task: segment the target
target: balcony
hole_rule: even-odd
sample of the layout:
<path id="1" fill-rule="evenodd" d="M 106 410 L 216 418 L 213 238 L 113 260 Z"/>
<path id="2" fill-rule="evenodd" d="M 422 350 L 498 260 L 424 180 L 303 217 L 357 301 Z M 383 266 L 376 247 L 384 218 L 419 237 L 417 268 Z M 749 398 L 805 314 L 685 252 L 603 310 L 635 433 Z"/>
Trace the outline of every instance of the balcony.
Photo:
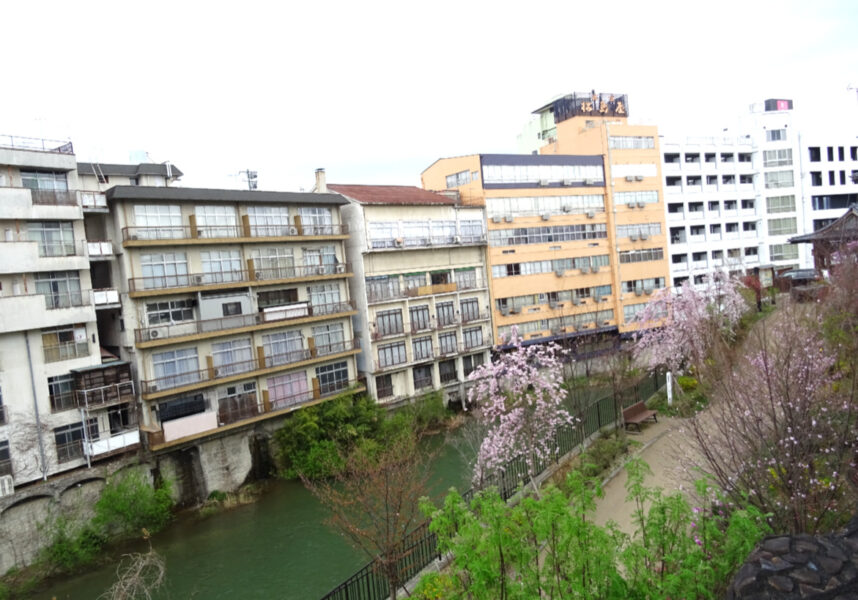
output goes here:
<path id="1" fill-rule="evenodd" d="M 705 259 L 701 261 L 693 261 L 692 264 L 692 269 L 697 270 L 703 269 L 707 269 L 708 267 L 708 263 Z"/>
<path id="2" fill-rule="evenodd" d="M 48 243 L 25 240 L 8 240 L 0 242 L 0 252 L 3 259 L 0 263 L 0 274 L 11 274 L 54 271 L 75 271 L 87 269 L 89 265 L 86 256 L 85 242 L 54 242 Z"/>
<path id="3" fill-rule="evenodd" d="M 367 246 L 370 251 L 379 251 L 416 250 L 432 248 L 465 246 L 484 245 L 488 242 L 485 234 L 477 235 L 460 235 L 424 238 L 399 238 L 377 239 L 368 240 Z"/>
<path id="4" fill-rule="evenodd" d="M 140 444 L 140 432 L 135 418 L 133 424 L 129 424 L 128 428 L 122 431 L 114 433 L 107 437 L 91 441 L 85 446 L 85 452 L 91 457 L 100 457 L 127 451 L 136 447 Z"/>
<path id="5" fill-rule="evenodd" d="M 108 212 L 108 208 L 106 196 L 104 193 L 99 192 L 79 191 L 80 204 L 84 213 L 104 213 Z"/>
<path id="6" fill-rule="evenodd" d="M 89 356 L 90 352 L 88 342 L 84 341 L 82 342 L 69 342 L 53 345 L 43 347 L 44 357 L 44 362 L 48 363 L 74 359 Z"/>
<path id="7" fill-rule="evenodd" d="M 728 231 L 724 233 L 724 239 L 729 240 L 734 240 L 739 239 L 740 235 L 738 230 L 734 231 Z"/>
<path id="8" fill-rule="evenodd" d="M 696 235 L 690 235 L 688 239 L 690 243 L 700 243 L 705 242 L 706 239 L 705 234 L 700 234 Z"/>
<path id="9" fill-rule="evenodd" d="M 676 272 L 683 272 L 688 270 L 688 261 L 683 261 L 681 262 L 675 262 L 671 264 L 672 269 Z"/>
<path id="10" fill-rule="evenodd" d="M 288 323 L 307 323 L 355 315 L 354 301 L 348 301 L 318 305 L 313 305 L 306 302 L 267 308 L 262 312 L 235 316 L 148 327 L 135 330 L 135 341 L 137 346 L 142 348 L 174 343 L 194 339 L 202 339 L 239 333 L 249 330 L 259 330 L 280 327 Z"/>
<path id="11" fill-rule="evenodd" d="M 251 225 L 248 218 L 244 215 L 242 225 L 199 226 L 192 224 L 188 226 L 138 227 L 125 227 L 122 231 L 124 247 L 207 244 L 268 242 L 277 241 L 302 241 L 318 239 L 348 239 L 348 224 L 310 225 Z"/>
<path id="12" fill-rule="evenodd" d="M 417 297 L 431 295 L 454 293 L 459 289 L 457 283 L 441 283 L 431 285 L 421 286 L 414 288 L 409 288 L 405 290 L 405 295 L 409 297 Z"/>
<path id="13" fill-rule="evenodd" d="M 95 241 L 87 240 L 86 244 L 87 248 L 87 254 L 90 260 L 90 261 L 101 260 L 109 260 L 115 258 L 115 254 L 112 242 L 106 241 Z"/>
<path id="14" fill-rule="evenodd" d="M 337 264 L 256 269 L 193 274 L 181 274 L 160 276 L 129 278 L 129 296 L 134 297 L 142 297 L 174 293 L 178 290 L 189 292 L 213 288 L 218 289 L 268 285 L 283 283 L 352 277 L 352 273 L 347 262 Z M 247 262 L 252 264 L 252 259 Z"/>
<path id="15" fill-rule="evenodd" d="M 260 347 L 256 349 L 258 358 L 215 366 L 208 356 L 209 366 L 204 369 L 141 381 L 142 394 L 146 400 L 170 395 L 178 390 L 184 391 L 203 388 L 247 378 L 260 376 L 325 360 L 329 357 L 347 353 L 356 353 L 360 350 L 359 340 L 355 339 L 336 343 L 331 345 L 313 347 L 283 354 L 264 355 Z"/>
<path id="16" fill-rule="evenodd" d="M 0 148 L 62 154 L 70 155 L 74 155 L 74 151 L 72 142 L 68 140 L 57 140 L 17 136 L 5 135 L 0 135 Z"/>
<path id="17" fill-rule="evenodd" d="M 681 221 L 685 220 L 685 211 L 669 211 L 668 214 L 668 221 Z"/>
<path id="18" fill-rule="evenodd" d="M 491 318 L 491 313 L 484 311 L 479 311 L 475 313 L 462 312 L 461 319 L 462 324 L 472 323 L 477 322 L 488 320 Z"/>
<path id="19" fill-rule="evenodd" d="M 31 200 L 33 205 L 64 206 L 78 206 L 77 195 L 75 191 L 43 190 L 31 189 Z"/>

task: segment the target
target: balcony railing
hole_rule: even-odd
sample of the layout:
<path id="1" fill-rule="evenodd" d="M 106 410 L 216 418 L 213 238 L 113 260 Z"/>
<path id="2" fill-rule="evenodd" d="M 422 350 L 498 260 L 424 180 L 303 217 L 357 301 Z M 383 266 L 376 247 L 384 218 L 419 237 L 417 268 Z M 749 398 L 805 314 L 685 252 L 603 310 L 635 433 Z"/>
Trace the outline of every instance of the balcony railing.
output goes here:
<path id="1" fill-rule="evenodd" d="M 259 268 L 252 271 L 244 270 L 227 271 L 193 274 L 183 274 L 129 278 L 129 287 L 132 292 L 202 286 L 216 286 L 232 283 L 248 283 L 332 275 L 343 275 L 351 273 L 348 263 L 337 264 L 268 268 Z"/>
<path id="2" fill-rule="evenodd" d="M 448 246 L 470 245 L 479 244 L 485 244 L 487 239 L 485 234 L 476 234 L 474 235 L 456 235 L 416 238 L 405 237 L 401 238 L 374 239 L 368 240 L 369 248 L 374 250 L 395 249 L 415 249 Z"/>
<path id="3" fill-rule="evenodd" d="M 93 302 L 96 308 L 97 309 L 114 307 L 120 303 L 120 298 L 118 290 L 111 288 L 106 288 L 104 289 L 98 289 L 92 290 Z"/>
<path id="4" fill-rule="evenodd" d="M 313 350 L 302 350 L 286 354 L 291 356 L 281 355 L 263 356 L 264 362 L 260 362 L 258 358 L 219 365 L 215 365 L 209 368 L 172 375 L 164 377 L 141 381 L 141 385 L 143 394 L 150 394 L 190 385 L 204 384 L 241 374 L 250 374 L 256 371 L 272 367 L 285 366 L 315 357 L 319 357 L 359 349 L 359 340 L 353 339 L 328 345 L 318 346 Z"/>
<path id="5" fill-rule="evenodd" d="M 430 375 L 429 377 L 414 377 L 414 384 L 415 390 L 423 389 L 424 388 L 433 386 L 433 379 Z"/>
<path id="6" fill-rule="evenodd" d="M 134 385 L 132 381 L 126 381 L 102 386 L 80 390 L 74 390 L 75 406 L 86 408 L 96 408 L 122 402 L 133 402 L 135 399 Z"/>
<path id="7" fill-rule="evenodd" d="M 68 154 L 72 155 L 74 152 L 72 141 L 67 141 L 6 135 L 0 135 L 0 147 L 5 148 L 24 150 Z"/>
<path id="8" fill-rule="evenodd" d="M 405 288 L 397 286 L 392 286 L 385 288 L 367 288 L 367 294 L 368 302 L 373 303 L 422 296 L 432 294 L 445 293 L 449 293 L 457 291 L 466 291 L 486 288 L 486 284 L 482 278 L 474 278 L 473 280 L 463 279 L 453 283 L 439 284 L 409 288 Z"/>
<path id="9" fill-rule="evenodd" d="M 247 393 L 219 400 L 218 415 L 218 425 L 221 426 L 230 424 L 257 416 L 264 413 L 264 408 L 259 401 L 256 392 Z"/>
<path id="10" fill-rule="evenodd" d="M 95 192 L 81 191 L 79 194 L 81 207 L 85 211 L 106 212 L 108 209 L 106 195 L 100 192 Z"/>
<path id="11" fill-rule="evenodd" d="M 47 190 L 41 190 L 31 189 L 32 205 L 78 206 L 77 194 L 73 191 Z"/>
<path id="12" fill-rule="evenodd" d="M 143 241 L 176 240 L 213 239 L 229 238 L 233 239 L 244 238 L 269 238 L 346 235 L 349 231 L 347 224 L 331 224 L 329 225 L 250 225 L 246 226 L 238 225 L 156 226 L 135 226 L 123 228 L 122 233 L 124 242 Z"/>
<path id="13" fill-rule="evenodd" d="M 477 313 L 473 313 L 465 312 L 461 315 L 461 320 L 463 324 L 481 321 L 490 319 L 490 313 L 483 311 L 478 311 Z"/>
<path id="14" fill-rule="evenodd" d="M 91 456 L 99 456 L 104 454 L 115 453 L 127 450 L 140 444 L 140 433 L 135 416 L 133 423 L 129 423 L 127 427 L 121 431 L 111 432 L 111 435 L 95 440 L 89 442 L 86 452 Z"/>
<path id="15" fill-rule="evenodd" d="M 43 347 L 45 362 L 55 362 L 88 356 L 90 352 L 88 342 L 85 341 L 81 342 L 70 342 Z"/>
<path id="16" fill-rule="evenodd" d="M 107 259 L 115 257 L 112 242 L 108 241 L 99 241 L 87 240 L 87 253 L 90 259 Z"/>
<path id="17" fill-rule="evenodd" d="M 285 322 L 308 317 L 329 316 L 333 318 L 338 314 L 354 311 L 354 301 L 349 301 L 317 305 L 306 303 L 299 303 L 267 308 L 263 312 L 165 325 L 153 326 L 135 330 L 135 339 L 137 343 L 160 339 L 167 339 L 177 337 L 215 332 L 223 332 L 227 334 L 229 330 L 255 326 L 263 324 Z"/>

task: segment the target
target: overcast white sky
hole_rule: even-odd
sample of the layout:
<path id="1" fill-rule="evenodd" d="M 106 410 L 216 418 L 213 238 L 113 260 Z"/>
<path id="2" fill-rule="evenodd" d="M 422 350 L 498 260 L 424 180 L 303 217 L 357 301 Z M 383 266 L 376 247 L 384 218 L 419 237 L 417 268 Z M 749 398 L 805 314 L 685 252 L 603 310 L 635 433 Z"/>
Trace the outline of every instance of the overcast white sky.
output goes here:
<path id="1" fill-rule="evenodd" d="M 527 2 L 408 1 L 172 2 L 27 1 L 5 2 L 0 47 L 0 133 L 73 140 L 80 161 L 128 162 L 130 152 L 144 150 L 157 163 L 168 159 L 185 171 L 184 185 L 230 188 L 242 185 L 237 172 L 248 167 L 259 171 L 260 189 L 295 190 L 312 187 L 315 167 L 326 167 L 329 182 L 419 185 L 419 173 L 438 157 L 483 152 L 516 152 L 516 137 L 531 111 L 558 95 L 587 90 L 628 93 L 631 121 L 658 124 L 664 132 L 714 133 L 753 103 L 770 97 L 794 98 L 797 110 L 831 120 L 844 110 L 856 113 L 858 78 L 858 5 L 854 0 L 673 2 L 601 0 L 575 0 Z"/>

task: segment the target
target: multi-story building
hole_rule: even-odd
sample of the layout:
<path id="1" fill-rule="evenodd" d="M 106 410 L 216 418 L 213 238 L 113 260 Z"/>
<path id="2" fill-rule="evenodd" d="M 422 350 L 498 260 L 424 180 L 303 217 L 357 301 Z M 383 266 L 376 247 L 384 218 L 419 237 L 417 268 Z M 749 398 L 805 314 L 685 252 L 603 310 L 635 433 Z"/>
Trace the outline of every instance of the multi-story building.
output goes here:
<path id="1" fill-rule="evenodd" d="M 120 299 L 100 275 L 103 264 L 107 270 L 115 259 L 114 248 L 107 237 L 89 227 L 90 210 L 106 211 L 105 203 L 95 208 L 92 195 L 81 191 L 72 143 L 5 137 L 0 139 L 0 227 L 4 231 L 0 258 L 0 456 L 0 495 L 11 492 L 12 484 L 19 485 L 139 447 L 135 391 L 130 364 L 101 346 L 101 333 L 115 318 Z"/>
<path id="2" fill-rule="evenodd" d="M 636 329 L 635 317 L 653 290 L 666 286 L 668 270 L 665 258 L 666 237 L 656 128 L 627 124 L 625 98 L 606 95 L 594 103 L 591 97 L 569 95 L 539 109 L 521 139 L 524 148 L 533 153 L 520 155 L 477 155 L 440 159 L 422 173 L 423 188 L 458 191 L 465 205 L 485 206 L 488 217 L 490 285 L 495 333 L 499 340 L 505 339 L 514 325 L 525 340 L 543 341 L 551 339 L 587 336 L 596 333 L 623 334 Z"/>
<path id="3" fill-rule="evenodd" d="M 115 341 L 135 363 L 143 406 L 141 427 L 149 434 L 150 446 L 155 450 L 255 423 L 333 396 L 351 387 L 358 390 L 355 356 L 360 351 L 349 319 L 355 313 L 346 282 L 352 274 L 343 248 L 349 231 L 340 219 L 340 206 L 347 202 L 337 195 L 121 185 L 106 190 L 110 234 L 121 241 L 122 330 Z"/>
<path id="4" fill-rule="evenodd" d="M 410 186 L 324 185 L 324 171 L 317 173 L 317 191 L 326 189 L 343 195 L 350 203 L 342 208 L 343 218 L 352 233 L 346 250 L 354 264 L 355 277 L 351 279 L 352 297 L 356 303 L 356 329 L 366 352 L 358 357 L 360 371 L 367 375 L 367 385 L 371 395 L 386 404 L 433 390 L 442 390 L 446 401 L 464 399 L 467 376 L 479 365 L 487 361 L 492 340 L 485 262 L 486 233 L 483 207 L 462 206 L 456 199 Z"/>
<path id="5" fill-rule="evenodd" d="M 858 206 L 858 141 L 854 132 L 850 135 L 841 131 L 828 134 L 818 131 L 803 131 L 799 137 L 802 188 L 804 215 L 803 232 L 808 233 L 819 230 L 842 217 L 845 211 L 853 206 Z M 802 254 L 802 267 L 812 267 L 813 261 L 806 262 Z"/>

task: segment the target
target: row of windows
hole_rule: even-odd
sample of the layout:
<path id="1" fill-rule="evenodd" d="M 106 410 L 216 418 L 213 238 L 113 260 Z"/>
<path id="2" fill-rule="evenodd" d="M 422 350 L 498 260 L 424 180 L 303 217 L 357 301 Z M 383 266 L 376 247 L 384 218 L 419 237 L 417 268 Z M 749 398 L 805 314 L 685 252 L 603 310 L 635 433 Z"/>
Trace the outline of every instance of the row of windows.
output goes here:
<path id="1" fill-rule="evenodd" d="M 412 370 L 412 374 L 414 389 L 419 390 L 433 385 L 434 364 L 415 366 Z M 379 399 L 388 398 L 394 395 L 393 374 L 386 374 L 375 377 L 376 394 Z M 439 377 L 441 382 L 445 383 L 458 380 L 456 358 L 438 362 Z M 463 374 L 466 378 L 478 367 L 484 363 L 484 354 L 475 354 L 462 357 Z"/>
<path id="2" fill-rule="evenodd" d="M 755 246 L 752 247 L 738 248 L 727 249 L 727 258 L 737 260 L 741 258 L 743 254 L 747 257 L 753 257 L 758 255 L 758 248 Z M 671 257 L 672 264 L 679 265 L 686 265 L 688 262 L 688 254 L 672 254 Z M 707 251 L 699 251 L 691 253 L 692 261 L 697 262 L 707 261 Z M 711 250 L 711 256 L 713 261 L 721 261 L 724 257 L 724 250 Z"/>
<path id="3" fill-rule="evenodd" d="M 650 136 L 613 136 L 609 138 L 609 148 L 614 149 L 653 149 L 655 146 L 654 138 Z"/>
<path id="4" fill-rule="evenodd" d="M 858 204 L 858 194 L 853 193 L 849 194 L 838 194 L 830 195 L 812 196 L 812 204 L 813 210 L 823 210 L 838 209 L 843 210 L 854 204 Z"/>
<path id="5" fill-rule="evenodd" d="M 790 171 L 783 171 L 765 172 L 765 189 L 774 189 L 794 186 L 794 176 L 793 171 L 789 170 Z"/>
<path id="6" fill-rule="evenodd" d="M 795 195 L 785 195 L 783 196 L 766 197 L 767 213 L 795 212 Z"/>
<path id="7" fill-rule="evenodd" d="M 566 302 L 579 300 L 592 297 L 597 298 L 605 297 L 610 295 L 612 290 L 610 285 L 600 285 L 602 286 L 585 287 L 562 291 L 532 294 L 496 299 L 496 306 L 500 311 L 509 310 L 520 310 L 524 307 L 554 302 Z"/>
<path id="8" fill-rule="evenodd" d="M 849 183 L 858 183 L 858 170 L 852 170 L 848 178 L 845 170 L 839 170 L 839 185 L 846 185 Z M 823 184 L 822 172 L 818 171 L 810 172 L 811 180 L 811 185 L 816 187 L 824 185 Z M 836 171 L 830 170 L 832 171 L 828 171 L 828 185 L 837 185 L 838 180 Z"/>
<path id="9" fill-rule="evenodd" d="M 183 225 L 180 205 L 134 205 L 135 234 L 140 239 L 174 239 L 188 236 Z M 225 237 L 237 237 L 239 229 L 239 218 L 236 208 L 232 206 L 200 205 L 195 207 L 195 218 L 199 236 L 204 238 Z M 279 236 L 288 235 L 290 226 L 288 206 L 247 206 L 247 212 L 252 236 Z M 297 214 L 300 218 L 305 233 L 328 234 L 332 233 L 333 213 L 329 207 L 305 207 L 299 207 Z"/>
<path id="10" fill-rule="evenodd" d="M 483 172 L 484 184 L 536 183 L 543 181 L 579 181 L 592 180 L 595 184 L 604 182 L 602 166 L 598 165 L 483 165 Z"/>
<path id="11" fill-rule="evenodd" d="M 621 251 L 619 254 L 619 260 L 621 264 L 651 261 L 656 261 L 663 260 L 664 256 L 664 252 L 663 248 L 649 248 L 645 249 L 628 251 Z"/>
<path id="12" fill-rule="evenodd" d="M 410 290 L 429 285 L 437 285 L 455 283 L 458 290 L 476 289 L 484 284 L 475 267 L 457 269 L 450 271 L 436 271 L 429 273 L 425 272 L 367 277 L 365 281 L 368 296 L 371 302 L 402 297 Z"/>
<path id="13" fill-rule="evenodd" d="M 657 203 L 659 199 L 657 191 L 645 190 L 647 191 L 639 191 L 617 192 L 614 195 L 615 204 L 644 203 Z"/>
<path id="14" fill-rule="evenodd" d="M 402 341 L 378 346 L 378 367 L 382 368 L 405 364 L 409 362 L 406 343 Z M 411 361 L 432 360 L 435 356 L 432 344 L 432 335 L 412 339 L 412 356 Z M 459 352 L 457 332 L 438 333 L 438 353 L 442 356 Z M 462 334 L 463 350 L 478 348 L 484 344 L 483 331 L 481 327 L 463 329 Z"/>
<path id="15" fill-rule="evenodd" d="M 489 232 L 489 243 L 493 246 L 501 246 L 535 244 L 555 242 L 573 241 L 597 239 L 603 239 L 607 237 L 606 226 L 603 222 L 592 224 L 548 226 L 544 227 L 535 227 L 493 230 Z"/>
<path id="16" fill-rule="evenodd" d="M 487 217 L 520 216 L 533 216 L 545 214 L 573 213 L 578 214 L 589 212 L 604 212 L 605 208 L 604 194 L 589 194 L 587 195 L 543 196 L 537 197 L 496 197 L 486 198 Z"/>
<path id="17" fill-rule="evenodd" d="M 666 187 L 680 187 L 682 184 L 682 176 L 666 176 L 665 181 Z M 702 184 L 704 175 L 688 175 L 686 178 L 686 185 L 691 186 L 698 186 Z M 754 183 L 754 174 L 739 174 L 738 184 L 750 185 Z M 721 185 L 736 185 L 736 174 L 726 174 L 721 176 Z M 710 175 L 706 174 L 705 179 L 705 185 L 718 185 L 719 179 L 719 175 Z"/>
<path id="18" fill-rule="evenodd" d="M 794 244 L 774 244 L 769 246 L 770 252 L 770 260 L 774 261 L 791 260 L 798 259 L 798 246 Z"/>
<path id="19" fill-rule="evenodd" d="M 810 162 L 820 162 L 822 154 L 821 147 L 808 147 Z M 826 154 L 828 162 L 835 162 L 835 147 L 828 145 Z M 845 161 L 845 147 L 841 146 L 837 146 L 837 160 L 841 162 Z M 849 148 L 850 152 L 850 159 L 854 161 L 858 160 L 858 146 L 852 146 Z"/>
<path id="20" fill-rule="evenodd" d="M 457 313 L 454 301 L 437 302 L 435 306 L 436 315 L 434 323 L 442 327 L 456 324 L 460 321 L 465 323 L 480 319 L 479 302 L 478 298 L 469 298 L 459 301 L 459 309 Z M 392 310 L 380 311 L 376 313 L 375 330 L 380 335 L 392 335 L 404 333 L 403 313 L 401 308 Z M 408 307 L 411 332 L 419 331 L 431 328 L 433 324 L 429 304 Z"/>
<path id="21" fill-rule="evenodd" d="M 684 162 L 690 164 L 700 164 L 700 152 L 686 152 L 684 156 Z M 675 164 L 680 163 L 680 153 L 665 152 L 663 161 L 667 164 Z M 720 152 L 720 161 L 723 163 L 732 163 L 736 162 L 736 154 L 732 152 Z M 703 155 L 705 163 L 714 164 L 718 156 L 716 152 L 708 152 Z M 738 158 L 738 162 L 748 163 L 752 162 L 752 157 L 751 153 L 739 153 Z"/>
<path id="22" fill-rule="evenodd" d="M 776 150 L 765 150 L 763 156 L 763 163 L 764 167 L 790 166 L 793 164 L 792 155 L 792 149 L 778 149 Z"/>
<path id="23" fill-rule="evenodd" d="M 625 293 L 631 293 L 640 290 L 639 291 L 660 289 L 665 287 L 665 278 L 661 277 L 654 278 L 648 278 L 636 280 L 622 281 L 622 291 Z"/>
<path id="24" fill-rule="evenodd" d="M 768 219 L 768 235 L 784 235 L 797 233 L 797 219 L 794 217 L 786 217 L 788 218 Z"/>
<path id="25" fill-rule="evenodd" d="M 406 247 L 433 244 L 451 244 L 455 242 L 457 236 L 466 242 L 479 241 L 484 233 L 484 225 L 482 220 L 463 220 L 458 222 L 454 220 L 424 220 L 420 221 L 398 221 L 370 222 L 368 226 L 368 234 L 372 248 L 387 248 L 396 247 L 398 239 Z"/>
<path id="26" fill-rule="evenodd" d="M 466 170 L 446 176 L 446 187 L 449 189 L 468 184 L 471 181 L 477 181 L 479 177 L 477 170 L 472 173 L 468 170 Z"/>
<path id="27" fill-rule="evenodd" d="M 498 278 L 511 276 L 526 275 L 555 272 L 560 272 L 573 269 L 590 269 L 594 267 L 609 266 L 609 255 L 595 255 L 582 257 L 515 263 L 492 266 L 493 277 Z"/>
<path id="28" fill-rule="evenodd" d="M 516 328 L 519 336 L 570 327 L 578 329 L 595 324 L 602 326 L 607 321 L 614 320 L 614 311 L 610 309 L 569 315 L 548 319 L 541 319 L 510 325 L 498 327 L 498 335 L 505 340 L 509 340 L 513 329 Z"/>
<path id="29" fill-rule="evenodd" d="M 640 237 L 642 234 L 650 236 L 659 235 L 662 233 L 661 223 L 638 223 L 640 224 L 617 225 L 616 230 L 616 234 L 618 238 L 634 236 Z"/>

